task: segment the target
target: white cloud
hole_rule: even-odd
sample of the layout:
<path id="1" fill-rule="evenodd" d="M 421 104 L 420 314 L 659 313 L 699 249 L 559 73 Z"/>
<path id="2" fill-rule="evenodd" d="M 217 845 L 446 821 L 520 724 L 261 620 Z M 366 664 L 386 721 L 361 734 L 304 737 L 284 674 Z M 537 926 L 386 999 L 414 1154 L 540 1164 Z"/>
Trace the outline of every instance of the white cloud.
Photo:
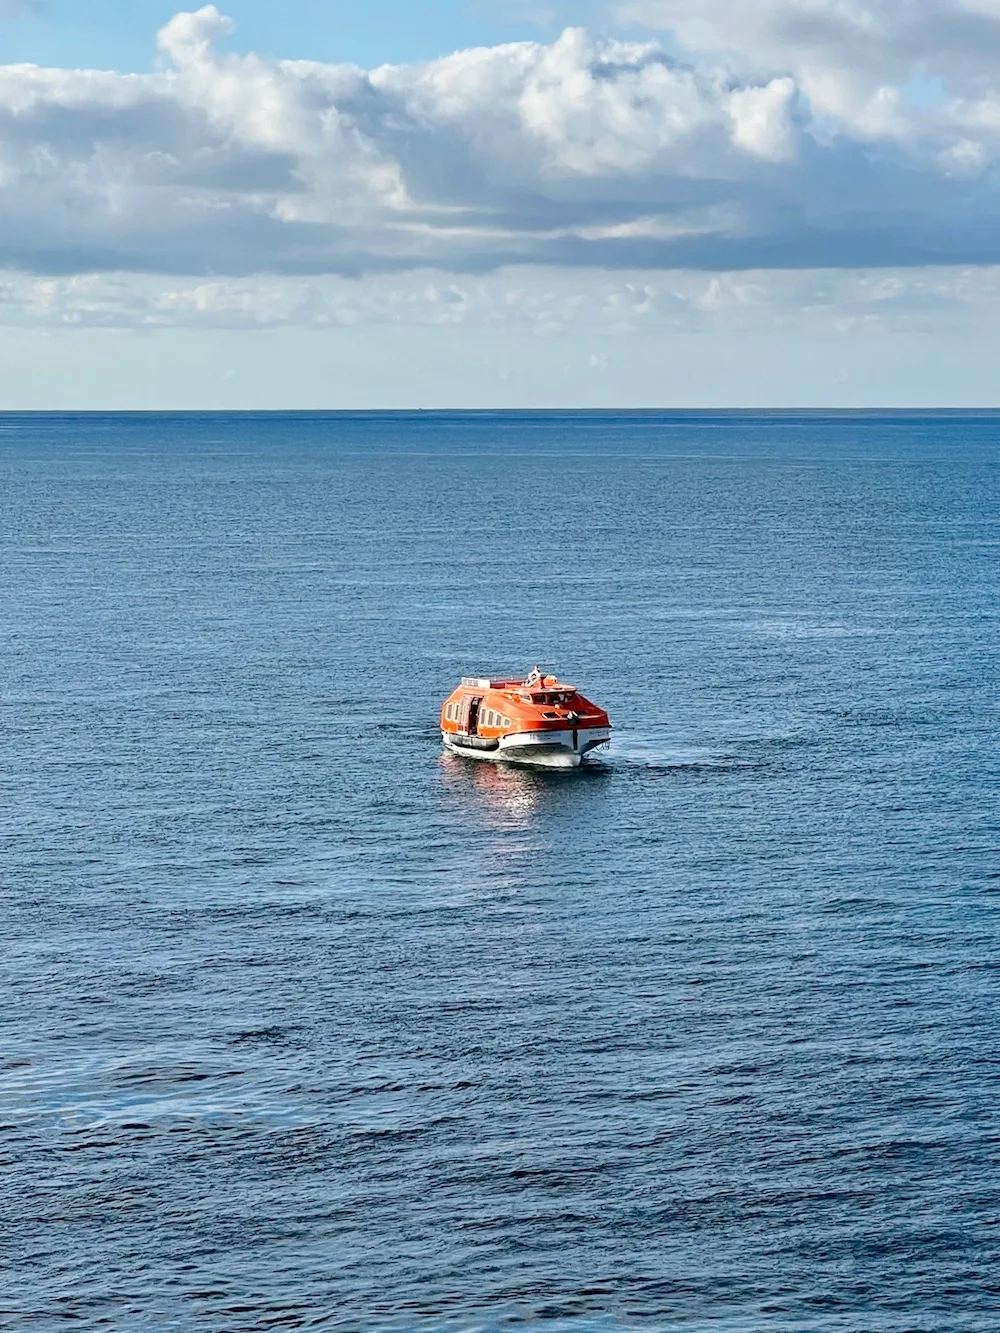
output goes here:
<path id="1" fill-rule="evenodd" d="M 0 70 L 0 265 L 49 277 L 95 272 L 200 274 L 212 283 L 243 275 L 354 274 L 432 268 L 479 273 L 520 263 L 638 270 L 859 267 L 1000 261 L 997 173 L 1000 151 L 1000 0 L 974 0 L 633 0 L 646 19 L 672 28 L 689 53 L 679 61 L 654 42 L 599 41 L 574 28 L 551 44 L 525 42 L 464 52 L 421 66 L 350 67 L 227 53 L 217 45 L 233 26 L 214 6 L 175 16 L 158 36 L 164 68 L 147 75 L 10 66 Z"/>
<path id="2" fill-rule="evenodd" d="M 1000 51 L 1000 3 L 996 0 L 751 0 L 611 0 L 610 11 L 619 18 L 671 31 L 682 45 L 703 53 L 725 54 L 738 69 L 791 75 L 817 114 L 831 117 L 835 125 L 862 136 L 906 138 L 935 129 L 946 134 L 961 110 L 962 99 L 977 101 L 985 89 L 996 89 Z M 923 115 L 929 97 L 937 114 Z M 943 115 L 940 103 L 959 98 Z"/>
<path id="3" fill-rule="evenodd" d="M 0 275 L 0 326 L 156 330 L 326 329 L 385 326 L 431 329 L 501 330 L 510 335 L 544 338 L 569 332 L 608 339 L 642 333 L 778 329 L 838 332 L 863 324 L 887 332 L 960 332 L 995 323 L 1000 315 L 1000 267 L 910 269 L 787 271 L 763 270 L 709 274 L 692 271 L 579 271 L 521 266 L 481 275 L 447 275 L 431 270 L 373 275 L 361 282 L 332 275 L 313 277 L 181 278 L 117 273 L 46 277 L 9 272 Z M 599 353 L 602 367 L 609 362 L 609 350 Z"/>
<path id="4" fill-rule="evenodd" d="M 731 93 L 728 100 L 728 108 L 733 119 L 733 140 L 736 145 L 762 158 L 777 161 L 787 160 L 795 156 L 795 129 L 791 114 L 796 92 L 796 85 L 790 77 L 774 79 L 764 87 L 740 88 Z"/>

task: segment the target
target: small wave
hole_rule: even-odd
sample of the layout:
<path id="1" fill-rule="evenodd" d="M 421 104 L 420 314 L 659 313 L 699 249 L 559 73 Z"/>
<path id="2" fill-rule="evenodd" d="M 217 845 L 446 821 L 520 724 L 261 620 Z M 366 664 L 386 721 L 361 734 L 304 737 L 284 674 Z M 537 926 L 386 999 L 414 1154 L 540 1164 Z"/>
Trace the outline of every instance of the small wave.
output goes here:
<path id="1" fill-rule="evenodd" d="M 729 753 L 718 753 L 696 750 L 675 750 L 659 751 L 637 747 L 623 752 L 617 750 L 603 760 L 609 768 L 667 774 L 691 772 L 695 773 L 738 772 L 763 767 L 762 763 Z"/>
<path id="2" fill-rule="evenodd" d="M 667 763 L 660 764 L 647 763 L 640 766 L 647 772 L 665 775 L 691 773 L 700 774 L 748 772 L 764 769 L 767 765 L 750 761 L 721 761 L 698 761 Z"/>

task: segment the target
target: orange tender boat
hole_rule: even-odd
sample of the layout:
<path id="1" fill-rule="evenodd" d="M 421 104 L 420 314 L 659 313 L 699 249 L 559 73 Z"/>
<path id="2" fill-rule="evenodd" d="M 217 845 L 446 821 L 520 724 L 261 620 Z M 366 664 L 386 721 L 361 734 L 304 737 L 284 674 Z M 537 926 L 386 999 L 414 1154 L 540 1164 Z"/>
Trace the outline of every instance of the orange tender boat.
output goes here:
<path id="1" fill-rule="evenodd" d="M 441 707 L 442 739 L 447 750 L 464 757 L 563 768 L 577 768 L 587 752 L 610 742 L 611 725 L 607 713 L 586 699 L 574 686 L 562 682 L 536 667 L 526 679 L 465 677 Z"/>

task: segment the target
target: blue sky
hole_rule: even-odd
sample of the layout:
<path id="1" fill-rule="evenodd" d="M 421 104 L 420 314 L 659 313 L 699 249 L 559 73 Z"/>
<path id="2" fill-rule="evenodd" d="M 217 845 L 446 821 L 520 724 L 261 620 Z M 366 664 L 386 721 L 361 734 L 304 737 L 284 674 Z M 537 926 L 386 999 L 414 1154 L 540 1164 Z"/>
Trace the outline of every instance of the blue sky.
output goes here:
<path id="1" fill-rule="evenodd" d="M 552 39 L 564 22 L 588 23 L 596 11 L 585 1 L 567 4 L 562 0 L 441 0 L 420 4 L 409 0 L 286 0 L 233 0 L 222 7 L 238 24 L 238 47 L 283 57 L 355 62 L 368 67 L 387 62 L 420 62 L 463 48 L 530 38 Z M 183 6 L 168 0 L 43 0 L 36 6 L 21 8 L 0 26 L 1 58 L 6 64 L 21 61 L 60 65 L 82 65 L 138 71 L 151 68 L 155 55 L 154 34 Z"/>
<path id="2" fill-rule="evenodd" d="M 232 0 L 195 9 L 155 0 L 0 0 L 0 407 L 173 406 L 324 407 L 546 405 L 987 405 L 995 401 L 1000 297 L 1000 0 L 545 0 L 443 0 L 439 3 Z"/>

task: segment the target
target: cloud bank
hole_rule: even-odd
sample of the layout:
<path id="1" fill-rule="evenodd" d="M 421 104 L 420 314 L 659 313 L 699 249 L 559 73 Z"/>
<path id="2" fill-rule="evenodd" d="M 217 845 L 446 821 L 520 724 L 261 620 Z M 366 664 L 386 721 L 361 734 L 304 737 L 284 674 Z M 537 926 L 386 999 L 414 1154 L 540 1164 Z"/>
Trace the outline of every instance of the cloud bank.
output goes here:
<path id="1" fill-rule="evenodd" d="M 583 282 L 579 270 L 522 266 L 479 275 L 423 270 L 372 275 L 362 283 L 332 275 L 297 277 L 262 276 L 202 278 L 114 273 L 48 277 L 14 273 L 0 274 L 0 327 L 154 331 L 167 328 L 241 331 L 284 328 L 318 330 L 379 325 L 429 330 L 460 326 L 469 331 L 488 329 L 545 340 L 572 331 L 615 338 L 669 332 L 743 331 L 754 334 L 768 328 L 846 334 L 862 327 L 873 333 L 920 332 L 931 336 L 996 327 L 1000 311 L 1000 267 L 888 269 L 860 273 L 842 270 L 776 270 L 715 274 L 693 271 L 595 271 Z"/>
<path id="2" fill-rule="evenodd" d="M 0 67 L 0 267 L 52 277 L 101 272 L 201 275 L 222 279 L 264 273 L 297 277 L 436 268 L 475 274 L 520 264 L 617 269 L 747 270 L 987 264 L 1000 261 L 1000 0 L 646 0 L 620 7 L 621 16 L 671 31 L 669 44 L 598 39 L 572 28 L 550 45 L 528 42 L 462 52 L 423 66 L 360 68 L 228 53 L 232 23 L 213 6 L 175 16 L 159 34 L 162 69 L 143 75 L 16 66 Z"/>

